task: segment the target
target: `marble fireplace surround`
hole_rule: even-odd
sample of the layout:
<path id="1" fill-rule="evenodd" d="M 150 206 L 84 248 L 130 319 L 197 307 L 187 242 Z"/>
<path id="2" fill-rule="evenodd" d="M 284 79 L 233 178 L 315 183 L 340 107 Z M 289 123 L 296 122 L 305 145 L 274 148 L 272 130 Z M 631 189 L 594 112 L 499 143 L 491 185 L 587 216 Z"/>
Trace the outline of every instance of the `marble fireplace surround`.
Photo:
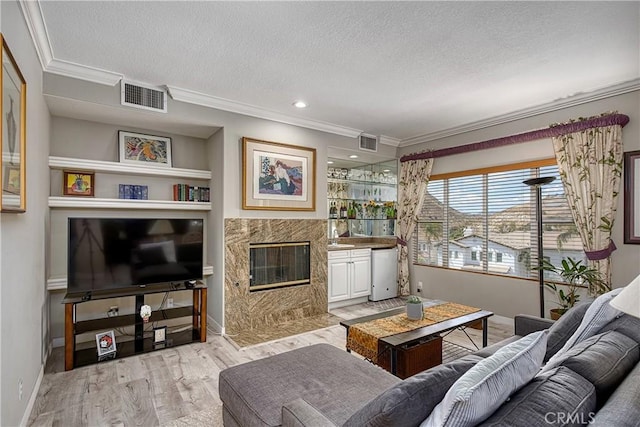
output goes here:
<path id="1" fill-rule="evenodd" d="M 327 253 L 326 220 L 306 219 L 262 219 L 229 218 L 225 220 L 225 281 L 225 329 L 227 334 L 232 335 L 254 329 L 260 329 L 290 321 L 319 315 L 327 312 Z M 294 242 L 310 241 L 311 284 L 252 292 L 249 291 L 249 243 Z"/>

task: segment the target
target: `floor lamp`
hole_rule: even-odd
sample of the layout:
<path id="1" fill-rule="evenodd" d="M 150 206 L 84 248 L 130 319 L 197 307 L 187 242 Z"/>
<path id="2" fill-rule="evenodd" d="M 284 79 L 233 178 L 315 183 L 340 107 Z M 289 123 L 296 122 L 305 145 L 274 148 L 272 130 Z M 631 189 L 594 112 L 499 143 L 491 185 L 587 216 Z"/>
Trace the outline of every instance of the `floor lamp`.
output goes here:
<path id="1" fill-rule="evenodd" d="M 536 209 L 537 231 L 537 248 L 539 289 L 540 307 L 540 317 L 545 318 L 544 301 L 544 274 L 542 268 L 543 253 L 542 206 L 541 187 L 554 181 L 556 177 L 537 177 L 539 178 L 534 178 L 523 181 L 523 183 L 536 189 Z"/>

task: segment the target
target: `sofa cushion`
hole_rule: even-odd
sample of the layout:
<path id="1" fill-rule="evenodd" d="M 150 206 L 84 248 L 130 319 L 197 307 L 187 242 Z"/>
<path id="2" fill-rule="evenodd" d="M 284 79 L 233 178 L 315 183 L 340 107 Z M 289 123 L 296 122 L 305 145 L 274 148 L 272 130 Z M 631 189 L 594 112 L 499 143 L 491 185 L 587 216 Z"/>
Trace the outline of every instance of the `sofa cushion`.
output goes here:
<path id="1" fill-rule="evenodd" d="M 640 318 L 635 317 L 627 314 L 621 314 L 614 319 L 608 323 L 599 331 L 600 333 L 612 330 L 619 332 L 633 339 L 640 344 Z"/>
<path id="2" fill-rule="evenodd" d="M 594 386 L 587 380 L 578 374 L 565 367 L 561 366 L 535 378 L 516 393 L 480 426 L 487 427 L 492 426 L 567 426 L 580 425 L 589 421 L 596 409 L 596 395 Z"/>
<path id="3" fill-rule="evenodd" d="M 282 406 L 300 397 L 335 424 L 340 426 L 358 409 L 390 387 L 397 384 L 400 380 L 376 366 L 328 344 L 316 344 L 232 367 L 222 371 L 219 376 L 219 393 L 224 405 L 237 424 L 244 426 L 277 426 L 281 424 Z"/>
<path id="4" fill-rule="evenodd" d="M 564 353 L 580 342 L 596 334 L 608 323 L 622 312 L 610 306 L 609 302 L 620 293 L 623 288 L 618 288 L 599 296 L 588 308 L 578 328 L 565 343 L 559 351 L 548 360 L 546 367 L 551 368 L 559 365 L 564 358 Z"/>
<path id="5" fill-rule="evenodd" d="M 611 394 L 638 362 L 640 358 L 639 344 L 634 340 L 616 331 L 609 331 L 590 338 L 578 344 L 567 352 L 567 358 L 561 363 L 582 376 L 593 384 L 596 390 L 598 402 L 598 407 L 602 406 Z"/>
<path id="6" fill-rule="evenodd" d="M 491 356 L 479 362 L 452 385 L 446 394 L 442 402 L 436 406 L 431 414 L 420 426 L 426 427 L 439 426 L 454 426 L 458 427 L 473 426 L 484 420 L 503 404 L 510 395 L 532 379 L 539 370 L 546 350 L 546 345 L 548 330 L 530 334 L 504 347 Z"/>
<path id="7" fill-rule="evenodd" d="M 474 355 L 468 355 L 454 361 L 434 367 L 410 377 L 381 394 L 358 411 L 345 423 L 344 427 L 387 426 L 417 426 L 430 414 L 433 409 L 442 399 L 451 385 L 467 371 L 483 358 Z"/>
<path id="8" fill-rule="evenodd" d="M 546 362 L 561 349 L 568 340 L 575 332 L 578 328 L 586 312 L 590 305 L 590 303 L 586 303 L 577 305 L 570 309 L 555 322 L 549 329 L 549 335 L 547 343 L 547 349 L 544 360 Z"/>
<path id="9" fill-rule="evenodd" d="M 597 413 L 591 425 L 594 427 L 609 427 L 613 426 L 620 427 L 637 427 L 640 419 L 640 362 L 634 368 L 617 388 L 601 409 Z"/>

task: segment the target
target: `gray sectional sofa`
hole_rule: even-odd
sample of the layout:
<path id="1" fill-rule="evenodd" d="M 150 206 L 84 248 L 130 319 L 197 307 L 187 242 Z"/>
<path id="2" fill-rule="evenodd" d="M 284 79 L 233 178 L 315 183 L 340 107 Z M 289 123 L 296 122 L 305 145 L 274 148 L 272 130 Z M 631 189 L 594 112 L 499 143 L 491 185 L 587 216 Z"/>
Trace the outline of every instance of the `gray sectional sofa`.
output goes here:
<path id="1" fill-rule="evenodd" d="M 346 427 L 381 426 L 418 426 L 444 397 L 447 391 L 467 370 L 505 345 L 533 332 L 549 328 L 545 361 L 556 354 L 578 327 L 587 309 L 587 304 L 573 308 L 555 323 L 530 316 L 516 316 L 515 321 L 515 336 L 455 361 L 429 369 L 402 381 L 376 366 L 330 345 L 317 344 L 229 368 L 220 373 L 219 388 L 225 426 L 342 426 Z M 480 425 L 485 426 L 568 426 L 589 424 L 604 427 L 640 426 L 640 319 L 622 314 L 604 326 L 597 335 L 578 344 L 568 352 L 568 358 L 558 366 L 536 377 L 518 390 Z"/>

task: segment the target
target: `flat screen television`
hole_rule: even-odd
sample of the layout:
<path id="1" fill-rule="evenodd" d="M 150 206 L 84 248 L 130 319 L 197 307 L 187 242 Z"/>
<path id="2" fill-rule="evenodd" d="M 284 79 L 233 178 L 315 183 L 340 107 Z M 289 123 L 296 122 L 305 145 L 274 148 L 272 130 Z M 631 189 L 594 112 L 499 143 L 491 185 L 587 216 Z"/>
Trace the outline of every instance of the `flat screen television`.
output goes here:
<path id="1" fill-rule="evenodd" d="M 141 218 L 68 218 L 68 277 L 67 294 L 94 293 L 164 283 L 183 283 L 184 281 L 202 279 L 203 261 L 203 219 L 172 218 L 168 219 L 160 218 L 147 219 Z"/>

